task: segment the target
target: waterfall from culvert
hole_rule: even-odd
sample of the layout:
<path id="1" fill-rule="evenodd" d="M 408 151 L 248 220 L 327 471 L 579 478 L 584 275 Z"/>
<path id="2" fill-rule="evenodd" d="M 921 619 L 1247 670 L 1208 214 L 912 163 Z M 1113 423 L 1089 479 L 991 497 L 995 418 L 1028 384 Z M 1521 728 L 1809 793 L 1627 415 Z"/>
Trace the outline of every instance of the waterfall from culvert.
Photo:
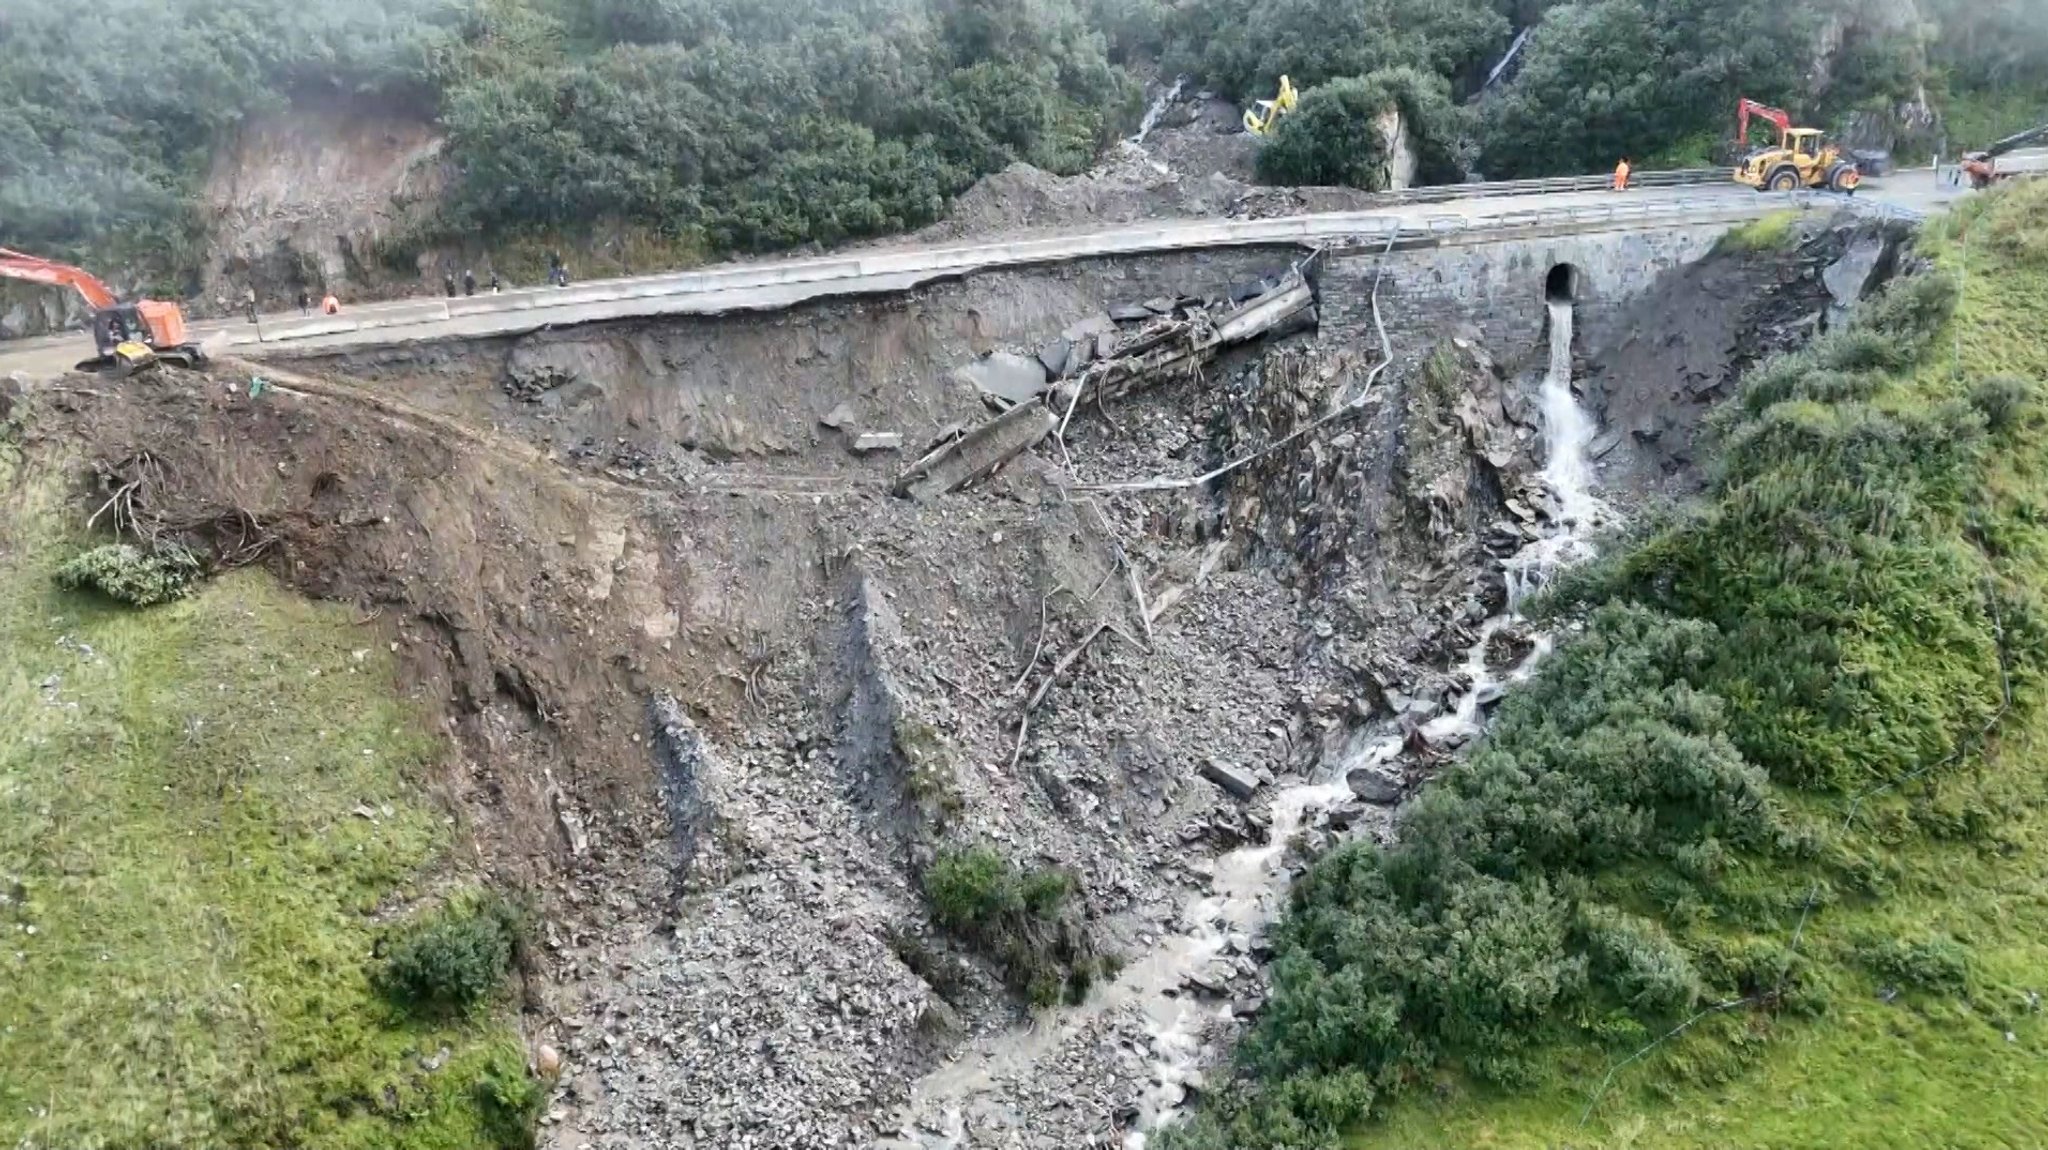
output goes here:
<path id="1" fill-rule="evenodd" d="M 1547 458 L 1541 474 L 1556 504 L 1556 518 L 1562 529 L 1536 541 L 1505 563 L 1511 614 L 1515 612 L 1526 596 L 1541 588 L 1556 569 L 1592 555 L 1589 536 L 1612 516 L 1609 510 L 1593 492 L 1588 449 L 1597 429 L 1572 392 L 1574 312 L 1570 301 L 1553 300 L 1549 304 L 1550 349 L 1548 369 L 1541 386 L 1540 401 Z"/>

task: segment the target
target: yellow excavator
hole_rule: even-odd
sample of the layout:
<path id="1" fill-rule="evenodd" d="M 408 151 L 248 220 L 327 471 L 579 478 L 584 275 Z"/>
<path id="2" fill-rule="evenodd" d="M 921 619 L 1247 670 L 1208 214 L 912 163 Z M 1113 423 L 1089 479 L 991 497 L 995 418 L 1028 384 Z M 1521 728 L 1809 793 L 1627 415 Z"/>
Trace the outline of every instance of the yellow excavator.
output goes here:
<path id="1" fill-rule="evenodd" d="M 1861 181 L 1861 172 L 1854 160 L 1845 158 L 1837 145 L 1826 140 L 1821 129 L 1794 128 L 1789 113 L 1745 98 L 1738 102 L 1738 144 L 1747 149 L 1751 118 L 1765 119 L 1779 130 L 1778 144 L 1746 152 L 1734 172 L 1735 181 L 1758 190 L 1779 192 L 1806 189 L 1852 192 Z"/>
<path id="2" fill-rule="evenodd" d="M 1288 75 L 1281 75 L 1279 82 L 1279 88 L 1274 100 L 1258 100 L 1254 109 L 1247 109 L 1243 114 L 1243 123 L 1246 131 L 1256 136 L 1266 136 L 1272 131 L 1281 117 L 1294 110 L 1298 102 L 1298 94 Z"/>

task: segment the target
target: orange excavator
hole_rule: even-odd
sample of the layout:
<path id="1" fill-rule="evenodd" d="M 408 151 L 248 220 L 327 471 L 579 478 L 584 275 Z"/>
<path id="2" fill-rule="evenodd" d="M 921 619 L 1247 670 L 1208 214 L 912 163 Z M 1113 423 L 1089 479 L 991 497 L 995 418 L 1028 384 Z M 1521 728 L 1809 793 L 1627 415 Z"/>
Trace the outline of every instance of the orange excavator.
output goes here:
<path id="1" fill-rule="evenodd" d="M 75 289 L 92 309 L 90 324 L 98 355 L 77 365 L 79 370 L 101 371 L 124 376 L 163 362 L 189 368 L 201 365 L 207 357 L 199 344 L 190 340 L 182 310 L 174 303 L 151 300 L 122 303 L 102 281 L 82 269 L 0 247 L 0 277 Z"/>

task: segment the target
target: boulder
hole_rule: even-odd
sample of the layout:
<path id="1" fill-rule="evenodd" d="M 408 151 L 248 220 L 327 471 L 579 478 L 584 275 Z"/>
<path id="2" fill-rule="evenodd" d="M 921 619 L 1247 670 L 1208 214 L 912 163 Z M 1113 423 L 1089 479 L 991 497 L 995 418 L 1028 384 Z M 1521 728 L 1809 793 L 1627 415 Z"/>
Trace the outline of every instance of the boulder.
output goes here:
<path id="1" fill-rule="evenodd" d="M 957 378 L 998 401 L 1005 407 L 1027 402 L 1043 394 L 1047 388 L 1046 368 L 1036 359 L 1005 352 L 997 352 L 959 369 L 955 374 Z"/>
<path id="2" fill-rule="evenodd" d="M 843 431 L 851 429 L 857 421 L 857 415 L 849 402 L 842 402 L 819 420 L 820 425 L 830 429 Z"/>
<path id="3" fill-rule="evenodd" d="M 1346 776 L 1346 783 L 1356 797 L 1363 802 L 1378 805 L 1388 805 L 1398 802 L 1402 796 L 1404 785 L 1400 776 L 1389 767 L 1382 765 L 1373 765 L 1351 769 Z"/>
<path id="4" fill-rule="evenodd" d="M 1254 794 L 1260 785 L 1258 778 L 1252 773 L 1213 758 L 1204 759 L 1201 768 L 1201 775 L 1241 801 L 1248 799 Z"/>
<path id="5" fill-rule="evenodd" d="M 1348 830 L 1362 818 L 1369 808 L 1363 803 L 1346 803 L 1330 809 L 1327 814 L 1327 824 L 1331 829 L 1341 831 Z"/>
<path id="6" fill-rule="evenodd" d="M 1829 312 L 1831 322 L 1840 324 L 1871 288 L 1878 269 L 1887 254 L 1888 244 L 1883 235 L 1862 236 L 1852 242 L 1842 257 L 1822 271 L 1822 280 L 1833 302 Z"/>

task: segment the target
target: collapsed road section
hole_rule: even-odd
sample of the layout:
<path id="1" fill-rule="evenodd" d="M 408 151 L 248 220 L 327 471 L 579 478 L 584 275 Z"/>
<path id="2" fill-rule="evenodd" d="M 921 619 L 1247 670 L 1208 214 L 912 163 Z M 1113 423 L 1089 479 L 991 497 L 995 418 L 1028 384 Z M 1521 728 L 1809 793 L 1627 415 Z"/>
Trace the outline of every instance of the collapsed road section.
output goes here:
<path id="1" fill-rule="evenodd" d="M 1008 408 L 997 417 L 947 437 L 930 448 L 895 480 L 894 491 L 922 500 L 944 495 L 989 475 L 1056 432 L 1061 437 L 1084 401 L 1099 406 L 1171 380 L 1197 379 L 1223 350 L 1270 336 L 1277 337 L 1316 326 L 1314 290 L 1309 277 L 1317 255 L 1290 266 L 1271 286 L 1262 283 L 1226 309 L 1197 298 L 1162 299 L 1122 311 L 1121 319 L 1142 321 L 1137 329 L 1121 334 L 1114 326 L 1070 328 L 1029 361 L 1016 356 L 999 365 L 984 364 L 970 374 L 995 406 Z M 1031 382 L 1033 364 L 1043 365 L 1047 377 Z"/>
<path id="2" fill-rule="evenodd" d="M 1301 853 L 1394 833 L 1393 809 L 1461 747 L 1542 639 L 1513 615 L 1513 594 L 1586 529 L 1582 493 L 1615 505 L 1689 475 L 1679 443 L 1749 349 L 1806 338 L 1885 274 L 1884 237 L 1812 218 L 1796 251 L 1713 250 L 1712 237 L 1595 251 L 1582 236 L 1530 241 L 1462 279 L 1417 253 L 1362 248 L 1306 264 L 1290 249 L 1239 249 L 976 275 L 896 295 L 767 315 L 652 320 L 218 368 L 202 387 L 108 388 L 74 380 L 15 400 L 30 469 L 91 461 L 118 480 L 149 459 L 139 516 L 151 524 L 257 524 L 267 567 L 294 589 L 343 602 L 403 660 L 408 686 L 450 741 L 443 785 L 482 866 L 542 908 L 527 979 L 526 1037 L 550 1076 L 542 1145 L 1124 1147 L 1230 1071 L 1228 1049 L 1264 1006 L 1265 922 Z M 1623 274 L 1631 250 L 1664 259 L 1662 274 Z M 1862 278 L 1839 271 L 1844 252 L 1874 245 Z M 1583 282 L 1547 290 L 1563 264 Z"/>

